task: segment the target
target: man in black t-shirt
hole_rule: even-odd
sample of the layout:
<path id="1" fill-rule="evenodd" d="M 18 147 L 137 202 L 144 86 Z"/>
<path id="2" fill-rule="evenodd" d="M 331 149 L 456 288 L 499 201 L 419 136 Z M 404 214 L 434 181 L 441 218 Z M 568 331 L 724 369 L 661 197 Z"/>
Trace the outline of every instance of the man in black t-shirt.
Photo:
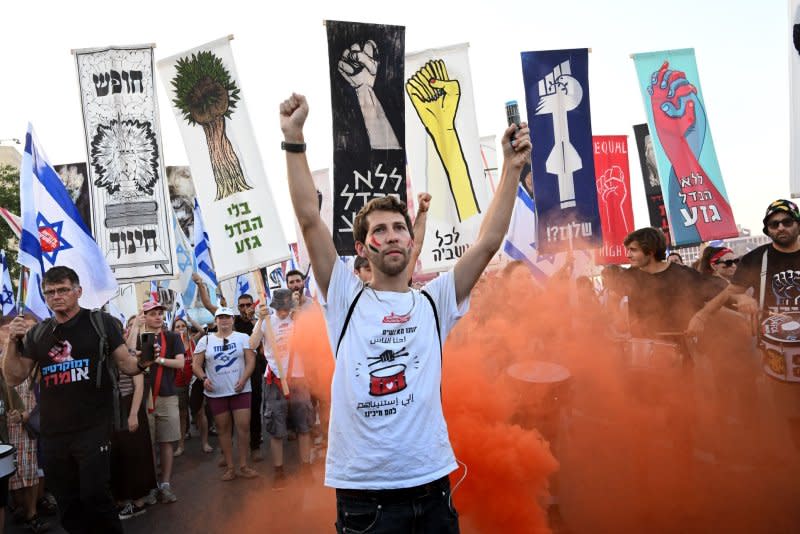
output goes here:
<path id="1" fill-rule="evenodd" d="M 681 333 L 694 334 L 698 329 L 696 313 L 721 290 L 696 271 L 676 263 L 666 261 L 666 238 L 660 230 L 653 228 L 642 228 L 629 234 L 624 242 L 631 267 L 620 275 L 621 292 L 628 297 L 628 307 L 631 335 L 640 338 L 658 339 L 662 333 Z"/>
<path id="2" fill-rule="evenodd" d="M 122 532 L 117 510 L 109 490 L 110 478 L 109 449 L 113 400 L 111 379 L 104 364 L 100 365 L 99 336 L 91 322 L 90 311 L 79 306 L 78 301 L 82 293 L 77 274 L 68 267 L 58 266 L 46 271 L 43 281 L 43 294 L 55 317 L 36 329 L 39 334 L 34 336 L 20 316 L 12 321 L 3 366 L 5 377 L 10 385 L 17 385 L 26 379 L 37 364 L 43 377 L 40 401 L 41 435 L 40 439 L 44 468 L 62 514 L 62 526 L 69 532 Z M 107 340 L 108 356 L 124 374 L 135 375 L 147 366 L 130 355 L 119 329 L 108 314 L 101 315 Z M 100 372 L 100 387 L 97 381 Z"/>
<path id="3" fill-rule="evenodd" d="M 758 434 L 760 456 L 773 459 L 770 469 L 765 469 L 765 475 L 780 476 L 773 485 L 787 503 L 796 503 L 800 498 L 800 418 L 800 329 L 800 224 L 800 209 L 791 201 L 780 199 L 768 205 L 763 222 L 763 231 L 773 242 L 757 248 L 742 257 L 731 283 L 723 294 L 708 304 L 705 311 L 709 313 L 722 305 L 720 301 L 728 295 L 734 299 L 740 312 L 750 315 L 759 332 L 759 345 L 763 359 L 763 371 L 770 378 L 760 380 L 762 390 L 770 394 L 758 401 L 771 403 L 758 411 L 760 428 Z M 799 514 L 794 509 L 786 509 L 786 515 L 796 528 Z M 746 294 L 752 288 L 753 296 Z M 763 266 L 766 272 L 762 275 Z"/>

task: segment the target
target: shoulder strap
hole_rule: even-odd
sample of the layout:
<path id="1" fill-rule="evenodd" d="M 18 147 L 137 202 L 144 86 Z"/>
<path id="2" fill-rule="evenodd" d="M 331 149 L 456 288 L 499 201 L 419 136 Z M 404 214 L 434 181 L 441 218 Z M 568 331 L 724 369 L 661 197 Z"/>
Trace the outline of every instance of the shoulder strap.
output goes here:
<path id="1" fill-rule="evenodd" d="M 98 355 L 98 367 L 96 377 L 96 387 L 100 388 L 101 384 L 102 370 L 103 363 L 106 359 L 107 345 L 107 341 L 104 323 L 101 310 L 96 309 L 90 311 L 90 320 L 93 327 L 99 338 Z"/>
<path id="2" fill-rule="evenodd" d="M 419 292 L 428 300 L 432 308 L 435 320 L 436 327 L 437 331 L 437 336 L 439 339 L 440 353 L 440 357 L 442 356 L 443 342 L 441 334 L 440 324 L 437 309 L 433 299 L 431 295 L 423 289 Z"/>
<path id="3" fill-rule="evenodd" d="M 119 386 L 116 363 L 114 359 L 108 357 L 108 343 L 105 325 L 104 311 L 98 309 L 90 310 L 90 320 L 93 327 L 99 338 L 98 354 L 99 354 L 96 378 L 96 387 L 100 389 L 103 371 L 104 369 L 108 375 L 112 391 L 112 423 L 114 431 L 121 431 L 126 429 L 126 421 L 122 413 L 121 406 L 121 394 Z"/>
<path id="4" fill-rule="evenodd" d="M 48 318 L 37 324 L 32 328 L 31 339 L 35 347 L 43 339 L 45 334 L 48 330 L 54 328 L 54 318 Z"/>
<path id="5" fill-rule="evenodd" d="M 362 287 L 356 295 L 349 308 L 343 324 L 337 344 L 336 350 L 334 354 L 334 358 L 338 358 L 338 351 L 340 346 L 347 327 L 348 326 L 356 305 L 358 301 L 363 293 L 366 286 L 362 286 Z"/>
<path id="6" fill-rule="evenodd" d="M 768 258 L 769 244 L 764 251 L 762 257 L 760 278 L 759 301 L 759 310 L 763 310 L 765 301 L 766 283 L 767 270 L 768 262 Z"/>

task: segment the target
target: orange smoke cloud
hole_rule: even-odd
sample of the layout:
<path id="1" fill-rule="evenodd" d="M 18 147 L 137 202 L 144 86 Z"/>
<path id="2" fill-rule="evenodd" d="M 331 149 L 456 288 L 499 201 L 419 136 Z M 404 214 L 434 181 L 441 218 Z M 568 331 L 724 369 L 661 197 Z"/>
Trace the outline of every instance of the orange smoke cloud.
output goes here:
<path id="1" fill-rule="evenodd" d="M 469 473 L 453 495 L 464 533 L 527 532 L 659 532 L 792 532 L 800 522 L 800 473 L 797 450 L 787 431 L 788 400 L 779 400 L 762 372 L 745 321 L 725 311 L 711 323 L 689 367 L 672 370 L 632 369 L 626 362 L 624 344 L 607 337 L 613 317 L 609 309 L 576 296 L 566 280 L 554 280 L 544 289 L 536 288 L 520 270 L 510 274 L 484 277 L 474 291 L 470 311 L 458 324 L 445 345 L 442 394 L 450 436 L 457 458 L 466 465 Z M 240 518 L 225 528 L 238 533 L 279 529 L 286 532 L 330 532 L 335 520 L 335 492 L 322 486 L 320 465 L 313 485 L 302 486 L 297 480 L 288 492 L 254 491 L 247 500 Z M 306 355 L 306 367 L 313 392 L 328 410 L 333 361 L 321 312 L 317 309 L 298 320 L 297 352 Z M 546 361 L 565 368 L 571 377 L 556 390 L 512 378 L 507 371 L 512 365 Z M 549 496 L 556 500 L 560 514 L 548 514 L 543 503 Z M 463 477 L 464 467 L 451 474 L 453 486 Z"/>

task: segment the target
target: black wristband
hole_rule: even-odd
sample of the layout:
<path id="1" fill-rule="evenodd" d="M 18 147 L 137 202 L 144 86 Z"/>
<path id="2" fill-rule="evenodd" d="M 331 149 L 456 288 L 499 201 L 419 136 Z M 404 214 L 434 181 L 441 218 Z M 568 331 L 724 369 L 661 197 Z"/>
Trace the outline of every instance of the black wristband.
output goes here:
<path id="1" fill-rule="evenodd" d="M 281 142 L 281 149 L 287 152 L 296 153 L 304 153 L 306 150 L 306 143 L 293 143 Z"/>

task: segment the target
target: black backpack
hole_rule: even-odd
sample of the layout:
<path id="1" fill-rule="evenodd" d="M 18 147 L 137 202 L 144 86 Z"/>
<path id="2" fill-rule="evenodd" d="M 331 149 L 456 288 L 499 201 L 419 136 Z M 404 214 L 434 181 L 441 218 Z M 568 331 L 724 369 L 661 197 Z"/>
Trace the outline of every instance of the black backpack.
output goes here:
<path id="1" fill-rule="evenodd" d="M 90 321 L 99 339 L 97 372 L 96 373 L 96 388 L 100 390 L 102 383 L 103 370 L 105 370 L 112 388 L 112 401 L 113 405 L 112 422 L 114 431 L 127 430 L 127 422 L 121 412 L 121 395 L 118 381 L 119 371 L 115 361 L 109 354 L 108 340 L 105 329 L 102 310 L 96 309 L 90 311 Z M 42 341 L 47 332 L 51 332 L 56 328 L 55 319 L 47 318 L 32 328 L 31 338 L 35 346 Z"/>

